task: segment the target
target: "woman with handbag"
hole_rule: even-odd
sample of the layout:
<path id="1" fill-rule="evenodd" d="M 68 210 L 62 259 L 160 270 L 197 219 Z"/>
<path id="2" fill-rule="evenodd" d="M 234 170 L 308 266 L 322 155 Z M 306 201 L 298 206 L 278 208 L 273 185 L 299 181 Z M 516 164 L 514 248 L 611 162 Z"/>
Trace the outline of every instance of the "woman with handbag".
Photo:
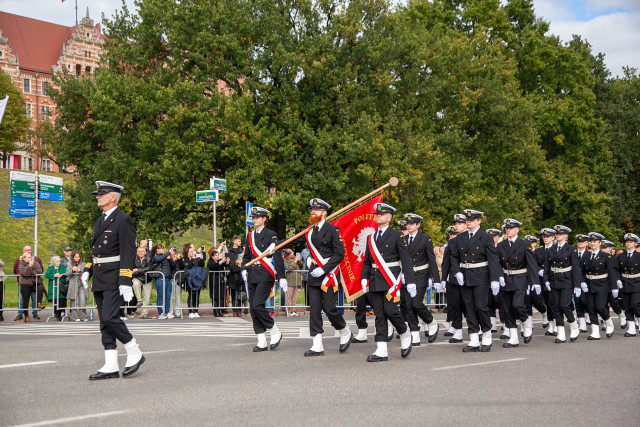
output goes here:
<path id="1" fill-rule="evenodd" d="M 186 283 L 185 288 L 188 294 L 187 301 L 187 305 L 189 314 L 188 318 L 196 318 L 200 317 L 198 312 L 200 293 L 201 290 L 204 286 L 204 282 L 199 282 L 199 286 L 190 285 L 188 280 L 189 272 L 195 267 L 204 268 L 205 263 L 201 253 L 198 255 L 195 250 L 195 245 L 188 243 L 183 246 L 183 257 L 178 262 L 178 268 L 184 272 L 183 277 Z"/>
<path id="2" fill-rule="evenodd" d="M 81 280 L 81 275 L 85 267 L 85 263 L 81 260 L 81 254 L 77 251 L 73 251 L 71 254 L 71 260 L 67 265 L 66 275 L 68 287 L 67 294 L 67 299 L 69 300 L 71 309 L 70 314 L 70 320 L 75 322 L 88 321 L 86 309 L 78 309 L 78 307 L 85 307 L 88 299 L 88 288 L 85 288 Z"/>
<path id="3" fill-rule="evenodd" d="M 20 293 L 22 297 L 22 306 L 20 307 L 24 312 L 24 319 L 25 323 L 31 322 L 29 315 L 29 300 L 36 284 L 36 275 L 42 273 L 42 268 L 39 263 L 35 262 L 34 261 L 30 252 L 26 252 L 20 257 L 19 270 L 19 283 Z"/>
<path id="4" fill-rule="evenodd" d="M 64 318 L 63 314 L 66 308 L 66 293 L 68 289 L 66 282 L 66 266 L 61 264 L 61 260 L 59 256 L 55 256 L 51 258 L 52 264 L 48 268 L 44 276 L 49 279 L 48 288 L 48 300 L 53 303 L 55 316 L 60 322 Z M 57 308 L 54 301 L 58 301 Z"/>

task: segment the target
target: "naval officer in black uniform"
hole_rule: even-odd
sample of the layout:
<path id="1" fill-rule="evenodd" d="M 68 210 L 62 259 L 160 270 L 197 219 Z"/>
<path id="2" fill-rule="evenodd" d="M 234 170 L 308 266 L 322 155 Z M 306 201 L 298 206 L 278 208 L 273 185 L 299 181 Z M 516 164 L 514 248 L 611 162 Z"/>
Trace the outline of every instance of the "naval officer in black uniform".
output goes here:
<path id="1" fill-rule="evenodd" d="M 376 333 L 375 338 L 377 348 L 373 355 L 368 356 L 367 360 L 371 362 L 386 361 L 388 357 L 387 343 L 388 333 L 387 318 L 400 335 L 401 355 L 405 359 L 410 353 L 412 348 L 410 331 L 403 319 L 397 306 L 400 296 L 400 276 L 403 272 L 405 281 L 412 297 L 416 296 L 413 266 L 407 247 L 407 243 L 400 232 L 389 227 L 392 216 L 397 209 L 383 202 L 375 205 L 378 228 L 367 241 L 361 277 L 361 285 L 364 293 L 369 292 L 369 296 L 374 308 Z M 372 238 L 375 248 L 371 247 Z"/>
<path id="2" fill-rule="evenodd" d="M 434 283 L 440 283 L 440 277 L 436 262 L 431 236 L 425 234 L 418 231 L 423 217 L 413 213 L 406 213 L 404 217 L 408 234 L 404 236 L 412 261 L 415 280 L 415 289 L 409 289 L 409 285 L 401 289 L 401 305 L 405 306 L 407 315 L 406 319 L 411 332 L 413 345 L 420 345 L 420 336 L 419 317 L 425 324 L 425 335 L 430 343 L 434 342 L 437 338 L 439 327 L 430 310 L 425 306 L 424 301 L 426 292 L 431 292 Z M 413 298 L 409 293 L 414 293 Z"/>
<path id="3" fill-rule="evenodd" d="M 251 315 L 254 331 L 256 333 L 258 342 L 252 351 L 257 352 L 276 349 L 282 339 L 282 335 L 274 320 L 269 314 L 265 306 L 266 302 L 270 295 L 278 277 L 281 290 L 286 293 L 287 287 L 283 258 L 280 251 L 272 252 L 277 242 L 277 233 L 265 227 L 270 211 L 261 207 L 253 207 L 252 212 L 254 230 L 250 232 L 246 239 L 241 267 L 241 276 L 245 283 L 249 298 Z M 267 256 L 246 268 L 247 263 L 266 252 L 273 257 Z M 270 331 L 270 341 L 268 346 L 265 332 Z"/>
<path id="4" fill-rule="evenodd" d="M 542 288 L 542 295 L 545 306 L 547 307 L 546 318 L 543 318 L 543 327 L 548 327 L 545 333 L 546 336 L 557 336 L 557 330 L 555 316 L 555 310 L 553 306 L 553 300 L 551 296 L 551 291 L 549 282 L 545 275 L 547 259 L 547 254 L 549 250 L 553 245 L 555 240 L 555 230 L 552 228 L 543 228 L 540 232 L 542 242 L 538 248 L 534 250 L 534 256 L 535 256 L 540 269 L 538 273 L 540 281 L 545 284 Z"/>
<path id="5" fill-rule="evenodd" d="M 626 251 L 617 256 L 617 260 L 623 286 L 621 291 L 626 312 L 627 330 L 624 337 L 636 337 L 636 326 L 635 319 L 640 318 L 640 255 L 636 250 L 638 243 L 640 243 L 640 238 L 636 235 L 632 233 L 626 233 L 623 238 L 625 242 Z"/>
<path id="6" fill-rule="evenodd" d="M 466 218 L 466 214 L 454 214 L 453 225 L 448 228 L 448 239 L 443 256 L 442 265 L 442 281 L 439 287 L 436 283 L 436 293 L 446 288 L 447 314 L 447 318 L 450 322 L 450 328 L 443 336 L 450 336 L 449 343 L 463 343 L 462 321 L 463 315 L 466 317 L 466 309 L 462 297 L 461 287 L 454 275 L 450 274 L 451 268 L 451 253 L 457 251 L 457 236 L 467 232 Z"/>
<path id="7" fill-rule="evenodd" d="M 338 288 L 341 284 L 339 264 L 344 259 L 344 245 L 338 227 L 329 223 L 325 219 L 331 207 L 327 202 L 318 198 L 314 198 L 309 201 L 311 231 L 289 243 L 286 247 L 292 247 L 304 242 L 309 247 L 310 255 L 307 259 L 307 268 L 309 272 L 307 283 L 308 298 L 310 309 L 310 334 L 313 340 L 312 348 L 304 352 L 304 356 L 319 356 L 325 354 L 322 341 L 323 325 L 322 312 L 324 312 L 334 329 L 340 332 L 340 343 L 339 352 L 344 353 L 349 348 L 351 340 L 351 333 L 342 315 L 337 307 L 338 299 Z"/>
<path id="8" fill-rule="evenodd" d="M 574 295 L 574 302 L 578 325 L 580 332 L 585 333 L 587 332 L 587 320 L 586 316 L 588 316 L 587 292 L 581 292 L 579 297 Z M 587 248 L 589 245 L 589 236 L 582 234 L 577 234 L 575 235 L 577 250 L 577 255 L 580 262 L 581 270 L 585 260 L 589 254 Z M 584 279 L 580 280 L 584 282 Z"/>
<path id="9" fill-rule="evenodd" d="M 128 302 L 133 298 L 132 281 L 132 270 L 134 266 L 136 254 L 136 229 L 130 216 L 119 209 L 118 205 L 123 187 L 119 185 L 103 181 L 96 181 L 97 190 L 92 193 L 96 198 L 98 207 L 104 212 L 95 222 L 92 238 L 92 260 L 86 264 L 81 279 L 84 285 L 88 288 L 88 279 L 93 275 L 92 288 L 99 315 L 102 340 L 105 352 L 105 365 L 90 376 L 90 380 L 96 380 L 119 377 L 117 341 L 123 342 L 127 355 L 123 376 L 127 377 L 136 372 L 145 360 L 135 339 L 119 316 L 119 310 L 123 301 Z"/>

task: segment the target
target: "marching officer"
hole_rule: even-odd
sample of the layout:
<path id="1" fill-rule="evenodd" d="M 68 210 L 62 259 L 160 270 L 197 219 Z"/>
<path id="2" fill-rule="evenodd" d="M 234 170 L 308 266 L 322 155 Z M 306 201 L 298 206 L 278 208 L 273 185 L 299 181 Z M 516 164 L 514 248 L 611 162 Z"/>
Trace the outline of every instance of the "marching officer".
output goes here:
<path id="1" fill-rule="evenodd" d="M 497 328 L 496 309 L 500 317 L 500 320 L 504 328 L 506 320 L 503 309 L 502 304 L 501 291 L 496 295 L 494 295 L 489 288 L 488 299 L 488 304 L 489 312 L 491 323 L 491 332 L 497 332 Z M 490 228 L 485 231 L 493 238 L 493 243 L 497 246 L 500 239 L 500 234 L 503 233 L 499 230 L 494 228 Z"/>
<path id="2" fill-rule="evenodd" d="M 440 277 L 436 262 L 431 236 L 418 232 L 423 217 L 413 213 L 408 213 L 404 215 L 408 232 L 405 238 L 408 250 L 412 259 L 416 290 L 415 296 L 411 296 L 407 286 L 401 289 L 401 305 L 405 305 L 407 313 L 407 321 L 411 332 L 413 345 L 420 345 L 419 321 L 418 316 L 425 323 L 424 331 L 429 343 L 434 342 L 437 338 L 439 327 L 431 312 L 424 304 L 425 294 L 433 288 L 433 283 L 440 283 Z"/>
<path id="3" fill-rule="evenodd" d="M 443 336 L 450 336 L 449 343 L 463 343 L 462 322 L 463 314 L 466 315 L 462 294 L 461 287 L 454 275 L 450 274 L 451 268 L 451 253 L 457 251 L 457 235 L 467 232 L 466 219 L 466 215 L 462 214 L 455 214 L 453 220 L 453 225 L 448 228 L 448 242 L 445 248 L 442 264 L 442 281 L 440 285 L 436 284 L 436 292 L 441 292 L 442 288 L 446 289 L 447 315 L 447 319 L 450 323 L 450 328 Z"/>
<path id="4" fill-rule="evenodd" d="M 548 328 L 544 335 L 549 336 L 557 336 L 557 330 L 555 318 L 555 310 L 553 307 L 553 301 L 551 294 L 550 286 L 546 277 L 545 272 L 547 260 L 547 254 L 549 250 L 553 245 L 555 238 L 555 230 L 552 228 L 543 228 L 540 232 L 542 244 L 533 252 L 539 267 L 539 280 L 546 284 L 542 288 L 542 297 L 547 310 L 543 318 L 543 327 Z"/>
<path id="5" fill-rule="evenodd" d="M 258 352 L 276 349 L 282 339 L 282 335 L 274 320 L 269 314 L 265 306 L 267 299 L 273 294 L 276 276 L 279 278 L 279 284 L 283 292 L 287 292 L 287 282 L 285 275 L 284 264 L 280 250 L 272 253 L 277 241 L 277 236 L 275 232 L 265 227 L 270 211 L 261 207 L 252 207 L 254 229 L 248 235 L 245 243 L 244 252 L 241 268 L 241 274 L 249 297 L 251 318 L 258 342 L 253 351 Z M 265 257 L 247 268 L 246 264 L 266 252 L 273 257 Z M 270 341 L 268 347 L 265 332 L 270 332 Z"/>
<path id="6" fill-rule="evenodd" d="M 627 330 L 624 337 L 632 337 L 636 336 L 636 324 L 634 319 L 640 318 L 640 254 L 636 251 L 640 238 L 636 235 L 632 233 L 626 233 L 623 238 L 625 242 L 626 251 L 616 256 L 623 285 L 622 290 L 622 295 L 626 312 Z"/>
<path id="7" fill-rule="evenodd" d="M 614 298 L 611 291 L 608 296 L 608 303 L 614 313 L 618 315 L 620 320 L 621 327 L 622 329 L 626 328 L 626 319 L 625 310 L 623 309 L 623 305 L 622 296 L 620 292 L 618 293 L 619 297 Z M 613 242 L 605 239 L 602 242 L 601 250 L 605 253 L 614 256 L 615 255 Z M 620 275 L 618 268 L 618 262 L 614 263 L 614 264 L 618 278 Z M 619 282 L 618 287 L 620 290 L 622 287 L 622 282 Z M 603 327 L 603 331 L 607 328 Z"/>
<path id="8" fill-rule="evenodd" d="M 407 222 L 404 220 L 399 220 L 397 222 L 399 229 L 401 232 L 403 236 L 407 236 L 409 233 L 407 227 Z"/>
<path id="9" fill-rule="evenodd" d="M 457 244 L 455 250 L 451 252 L 451 271 L 457 279 L 462 289 L 462 295 L 465 306 L 470 339 L 470 343 L 464 348 L 462 352 L 490 351 L 492 346 L 491 324 L 488 306 L 488 299 L 489 287 L 495 296 L 500 288 L 499 277 L 501 277 L 500 266 L 495 245 L 491 236 L 480 228 L 483 212 L 466 208 L 465 213 L 467 221 L 468 232 L 462 233 L 456 238 Z M 482 333 L 482 345 L 480 348 L 479 333 Z"/>
<path id="10" fill-rule="evenodd" d="M 519 342 L 516 321 L 520 319 L 524 332 L 524 343 L 531 342 L 533 325 L 532 318 L 527 315 L 527 306 L 525 300 L 526 294 L 530 293 L 530 287 L 540 294 L 540 288 L 537 263 L 529 244 L 517 236 L 522 223 L 514 219 L 506 218 L 503 224 L 506 239 L 499 243 L 497 249 L 500 262 L 504 274 L 500 279 L 500 284 L 503 289 L 503 307 L 506 319 L 506 325 L 509 330 L 509 341 L 502 345 L 506 348 L 519 347 Z"/>
<path id="11" fill-rule="evenodd" d="M 587 297 L 587 292 L 581 292 L 580 296 L 574 296 L 574 302 L 578 323 L 579 331 L 583 333 L 587 333 L 587 322 L 585 316 L 588 310 Z M 581 268 L 583 267 L 584 261 L 589 253 L 587 249 L 589 242 L 589 236 L 582 234 L 578 234 L 574 237 L 576 238 L 577 253 Z M 580 281 L 584 283 L 584 278 Z"/>
<path id="12" fill-rule="evenodd" d="M 528 295 L 525 295 L 525 304 L 527 308 L 527 314 L 533 324 L 533 307 L 542 315 L 542 325 L 544 329 L 548 326 L 547 313 L 548 309 L 544 302 L 542 291 L 543 286 L 541 286 L 531 290 Z M 525 235 L 524 240 L 530 245 L 532 252 L 535 252 L 536 246 L 539 239 L 531 235 Z M 536 271 L 536 278 L 539 284 L 543 282 L 538 274 L 540 267 Z M 538 265 L 538 261 L 536 257 L 536 265 Z"/>
<path id="13" fill-rule="evenodd" d="M 378 348 L 372 355 L 368 356 L 367 361 L 372 362 L 387 361 L 388 357 L 387 343 L 388 331 L 387 318 L 400 335 L 401 355 L 405 359 L 410 353 L 412 348 L 410 331 L 402 318 L 397 306 L 400 297 L 401 273 L 404 273 L 407 290 L 413 298 L 417 294 L 412 261 L 407 248 L 407 244 L 400 232 L 389 227 L 392 216 L 397 210 L 393 207 L 384 203 L 375 204 L 378 229 L 367 238 L 365 254 L 361 276 L 361 285 L 364 292 L 370 291 L 369 297 L 374 309 L 376 331 L 375 340 Z"/>
<path id="14" fill-rule="evenodd" d="M 309 221 L 313 228 L 306 234 L 294 240 L 286 246 L 291 247 L 302 243 L 306 243 L 311 254 L 307 259 L 307 267 L 309 274 L 307 285 L 308 299 L 310 307 L 310 334 L 313 340 L 312 348 L 304 352 L 304 356 L 319 356 L 324 354 L 322 339 L 323 328 L 322 311 L 326 314 L 333 327 L 340 332 L 340 353 L 347 352 L 351 342 L 351 333 L 342 315 L 337 308 L 338 298 L 338 288 L 340 284 L 340 272 L 339 265 L 344 257 L 344 245 L 338 227 L 329 223 L 325 219 L 332 206 L 320 198 L 313 198 L 309 202 L 310 217 Z"/>
<path id="15" fill-rule="evenodd" d="M 604 237 L 601 233 L 591 232 L 588 234 L 591 251 L 587 256 L 582 265 L 583 276 L 585 281 L 581 283 L 581 287 L 574 290 L 577 296 L 580 296 L 580 289 L 587 294 L 588 313 L 591 320 L 591 335 L 587 338 L 590 340 L 600 340 L 600 330 L 597 318 L 599 314 L 605 323 L 607 339 L 614 334 L 614 327 L 607 304 L 609 293 L 612 292 L 614 299 L 618 297 L 618 279 L 614 257 L 601 251 L 601 245 Z"/>
<path id="16" fill-rule="evenodd" d="M 118 208 L 123 186 L 103 181 L 96 181 L 97 190 L 91 193 L 96 196 L 97 205 L 104 212 L 95 222 L 92 238 L 92 261 L 87 263 L 81 277 L 84 286 L 88 289 L 88 278 L 93 275 L 92 287 L 99 315 L 102 341 L 105 352 L 105 365 L 89 377 L 91 381 L 119 377 L 117 339 L 124 344 L 127 356 L 123 377 L 129 377 L 146 361 L 135 339 L 119 316 L 119 310 L 123 300 L 129 302 L 133 298 L 132 275 L 136 254 L 136 229 L 130 216 Z"/>

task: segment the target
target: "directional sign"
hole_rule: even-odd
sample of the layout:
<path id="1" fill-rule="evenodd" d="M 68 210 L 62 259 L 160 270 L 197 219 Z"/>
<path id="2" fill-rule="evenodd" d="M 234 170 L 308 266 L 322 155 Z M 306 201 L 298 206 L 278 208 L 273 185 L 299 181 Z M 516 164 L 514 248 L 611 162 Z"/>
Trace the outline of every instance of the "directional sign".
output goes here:
<path id="1" fill-rule="evenodd" d="M 10 174 L 10 180 L 14 181 L 20 181 L 35 182 L 35 174 L 28 173 L 16 171 L 11 171 Z"/>
<path id="2" fill-rule="evenodd" d="M 41 191 L 38 193 L 38 197 L 40 200 L 59 201 L 63 201 L 63 194 L 60 192 L 54 192 Z"/>
<path id="3" fill-rule="evenodd" d="M 11 208 L 9 209 L 10 217 L 12 218 L 16 218 L 31 217 L 35 216 L 35 208 Z"/>
<path id="4" fill-rule="evenodd" d="M 28 199 L 35 199 L 35 191 L 25 190 L 15 189 L 11 189 L 11 197 L 23 198 Z"/>
<path id="5" fill-rule="evenodd" d="M 226 179 L 223 179 L 212 177 L 210 179 L 210 189 L 215 190 L 226 191 Z"/>
<path id="6" fill-rule="evenodd" d="M 35 199 L 15 198 L 11 198 L 11 208 L 23 209 L 26 208 L 35 208 Z"/>
<path id="7" fill-rule="evenodd" d="M 218 191 L 216 190 L 203 190 L 201 191 L 196 191 L 196 202 L 213 202 L 218 201 Z"/>
<path id="8" fill-rule="evenodd" d="M 11 188 L 12 189 L 13 189 L 35 191 L 35 181 L 30 182 L 26 181 L 10 180 Z"/>
<path id="9" fill-rule="evenodd" d="M 245 219 L 246 225 L 251 226 L 253 226 L 253 216 L 252 214 L 253 204 L 249 202 L 246 202 L 245 211 Z"/>

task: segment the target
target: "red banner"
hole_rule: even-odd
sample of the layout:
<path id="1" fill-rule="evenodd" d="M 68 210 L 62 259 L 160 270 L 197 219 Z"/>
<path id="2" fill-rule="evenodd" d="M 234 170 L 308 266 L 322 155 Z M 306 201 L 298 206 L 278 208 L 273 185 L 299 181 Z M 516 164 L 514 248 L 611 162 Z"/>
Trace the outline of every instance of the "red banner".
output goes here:
<path id="1" fill-rule="evenodd" d="M 332 222 L 332 224 L 338 226 L 342 237 L 345 250 L 345 257 L 340 265 L 342 285 L 348 301 L 350 302 L 363 294 L 360 282 L 360 276 L 364 260 L 367 238 L 372 233 L 377 229 L 376 217 L 374 205 L 383 201 L 381 194 L 370 200 L 337 219 Z"/>

